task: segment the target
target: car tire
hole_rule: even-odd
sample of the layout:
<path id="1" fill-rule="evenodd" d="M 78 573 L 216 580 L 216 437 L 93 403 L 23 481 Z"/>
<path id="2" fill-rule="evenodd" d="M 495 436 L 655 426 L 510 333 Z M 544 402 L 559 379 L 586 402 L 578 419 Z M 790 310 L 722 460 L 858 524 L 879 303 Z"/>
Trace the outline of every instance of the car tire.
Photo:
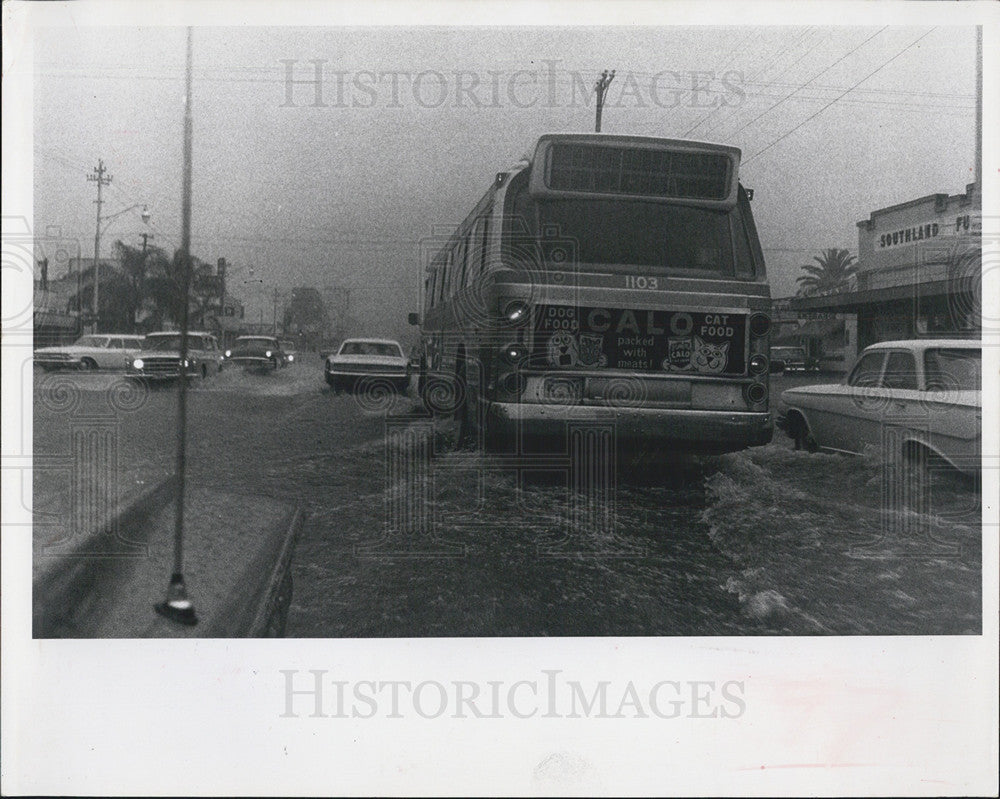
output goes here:
<path id="1" fill-rule="evenodd" d="M 817 452 L 819 448 L 817 443 L 809 431 L 808 426 L 804 420 L 800 417 L 794 416 L 790 421 L 795 450 L 801 450 L 809 453 L 813 453 Z"/>
<path id="2" fill-rule="evenodd" d="M 81 359 L 79 367 L 80 371 L 93 371 L 97 369 L 97 363 L 93 359 L 85 357 Z"/>

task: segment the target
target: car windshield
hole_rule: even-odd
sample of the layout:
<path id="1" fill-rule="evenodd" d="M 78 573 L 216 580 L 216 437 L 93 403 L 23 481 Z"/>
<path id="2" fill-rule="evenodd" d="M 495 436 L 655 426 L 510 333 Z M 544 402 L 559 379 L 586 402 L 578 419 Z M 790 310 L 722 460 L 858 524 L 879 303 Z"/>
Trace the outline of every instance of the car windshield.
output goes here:
<path id="1" fill-rule="evenodd" d="M 401 350 L 398 345 L 393 343 L 379 342 L 349 341 L 343 344 L 339 354 L 348 355 L 401 356 L 402 354 Z"/>
<path id="2" fill-rule="evenodd" d="M 277 349 L 277 343 L 274 339 L 261 337 L 255 337 L 251 338 L 240 338 L 235 343 L 235 349 L 254 348 L 272 348 Z"/>
<path id="3" fill-rule="evenodd" d="M 148 336 L 145 340 L 144 348 L 155 351 L 174 350 L 179 350 L 181 346 L 181 337 L 178 333 L 173 335 L 164 335 Z M 190 337 L 188 343 L 190 348 L 194 342 Z"/>
<path id="4" fill-rule="evenodd" d="M 75 342 L 74 346 L 85 347 L 91 347 L 104 348 L 107 344 L 107 337 L 88 335 L 80 338 Z"/>
<path id="5" fill-rule="evenodd" d="M 981 350 L 956 349 L 930 349 L 925 352 L 924 365 L 928 390 L 945 390 L 949 389 L 966 390 L 981 390 Z"/>
<path id="6" fill-rule="evenodd" d="M 777 347 L 772 349 L 772 357 L 793 358 L 805 358 L 805 352 L 803 348 L 787 347 Z"/>

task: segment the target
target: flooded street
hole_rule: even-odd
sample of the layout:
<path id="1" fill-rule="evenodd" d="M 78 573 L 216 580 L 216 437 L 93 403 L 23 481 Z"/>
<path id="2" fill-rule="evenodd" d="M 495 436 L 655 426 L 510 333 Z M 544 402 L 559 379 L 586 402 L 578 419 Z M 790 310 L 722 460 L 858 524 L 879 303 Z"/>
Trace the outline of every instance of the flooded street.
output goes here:
<path id="1" fill-rule="evenodd" d="M 373 408 L 364 396 L 335 395 L 324 385 L 317 358 L 263 377 L 232 369 L 195 386 L 190 395 L 189 465 L 192 484 L 295 502 L 308 512 L 293 560 L 294 592 L 287 633 L 292 637 L 825 635 L 976 634 L 981 628 L 981 542 L 977 492 L 963 481 L 941 474 L 931 484 L 930 514 L 914 514 L 884 496 L 886 468 L 877 458 L 796 452 L 780 430 L 771 445 L 729 455 L 668 462 L 653 455 L 637 463 L 621 456 L 602 491 L 589 497 L 575 489 L 573 469 L 563 457 L 516 460 L 454 448 L 454 425 L 420 415 L 413 397 L 399 397 Z M 118 433 L 119 491 L 157 479 L 173 468 L 176 392 L 169 387 L 150 390 L 112 408 L 109 390 L 122 391 L 119 376 L 67 374 L 36 375 L 36 460 L 43 465 L 66 448 L 73 419 L 101 414 Z M 36 510 L 58 518 L 59 471 L 37 470 L 35 484 Z"/>

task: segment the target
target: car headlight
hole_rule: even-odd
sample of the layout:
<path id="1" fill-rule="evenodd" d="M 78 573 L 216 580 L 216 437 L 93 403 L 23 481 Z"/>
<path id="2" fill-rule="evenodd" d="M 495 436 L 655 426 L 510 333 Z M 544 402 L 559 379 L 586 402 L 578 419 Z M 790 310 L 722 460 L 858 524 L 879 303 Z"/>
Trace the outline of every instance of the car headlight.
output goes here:
<path id="1" fill-rule="evenodd" d="M 225 357 L 227 358 L 231 357 L 231 350 L 226 350 L 225 353 Z"/>
<path id="2" fill-rule="evenodd" d="M 289 362 L 293 362 L 294 360 L 294 356 L 290 354 L 288 356 L 288 360 Z"/>
<path id="3" fill-rule="evenodd" d="M 144 365 L 144 361 L 140 358 L 135 358 L 132 363 L 133 368 L 139 370 L 143 369 Z"/>
<path id="4" fill-rule="evenodd" d="M 272 356 L 272 352 L 269 350 L 265 352 L 265 357 L 271 358 L 270 357 Z"/>

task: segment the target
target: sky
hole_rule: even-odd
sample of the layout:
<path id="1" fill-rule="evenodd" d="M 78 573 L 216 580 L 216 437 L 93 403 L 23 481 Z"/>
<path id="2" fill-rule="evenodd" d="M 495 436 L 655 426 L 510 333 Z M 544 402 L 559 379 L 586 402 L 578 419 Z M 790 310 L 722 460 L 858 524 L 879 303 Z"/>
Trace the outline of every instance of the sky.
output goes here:
<path id="1" fill-rule="evenodd" d="M 544 131 L 591 132 L 594 122 L 593 84 L 603 69 L 616 70 L 603 113 L 603 131 L 723 142 L 743 149 L 741 180 L 755 191 L 753 206 L 775 298 L 793 294 L 800 266 L 829 246 L 857 251 L 857 223 L 876 209 L 933 193 L 961 193 L 973 178 L 975 115 L 975 29 L 971 27 L 797 27 L 471 28 L 196 27 L 194 31 L 192 254 L 208 262 L 224 256 L 230 264 L 230 288 L 247 306 L 248 319 L 271 321 L 274 288 L 284 302 L 293 286 L 348 287 L 358 333 L 412 337 L 405 315 L 419 306 L 420 249 L 462 220 L 498 172 L 516 162 Z M 153 232 L 155 244 L 173 250 L 180 242 L 185 29 L 180 27 L 68 27 L 37 30 L 34 72 L 34 229 L 80 242 L 84 257 L 93 256 L 96 185 L 86 179 L 101 158 L 114 180 L 105 191 L 105 217 L 137 204 L 147 205 L 152 217 L 146 229 L 136 208 L 109 222 L 101 244 L 105 255 L 117 238 L 138 245 L 142 231 Z M 316 103 L 316 61 L 322 61 L 322 100 Z"/>

